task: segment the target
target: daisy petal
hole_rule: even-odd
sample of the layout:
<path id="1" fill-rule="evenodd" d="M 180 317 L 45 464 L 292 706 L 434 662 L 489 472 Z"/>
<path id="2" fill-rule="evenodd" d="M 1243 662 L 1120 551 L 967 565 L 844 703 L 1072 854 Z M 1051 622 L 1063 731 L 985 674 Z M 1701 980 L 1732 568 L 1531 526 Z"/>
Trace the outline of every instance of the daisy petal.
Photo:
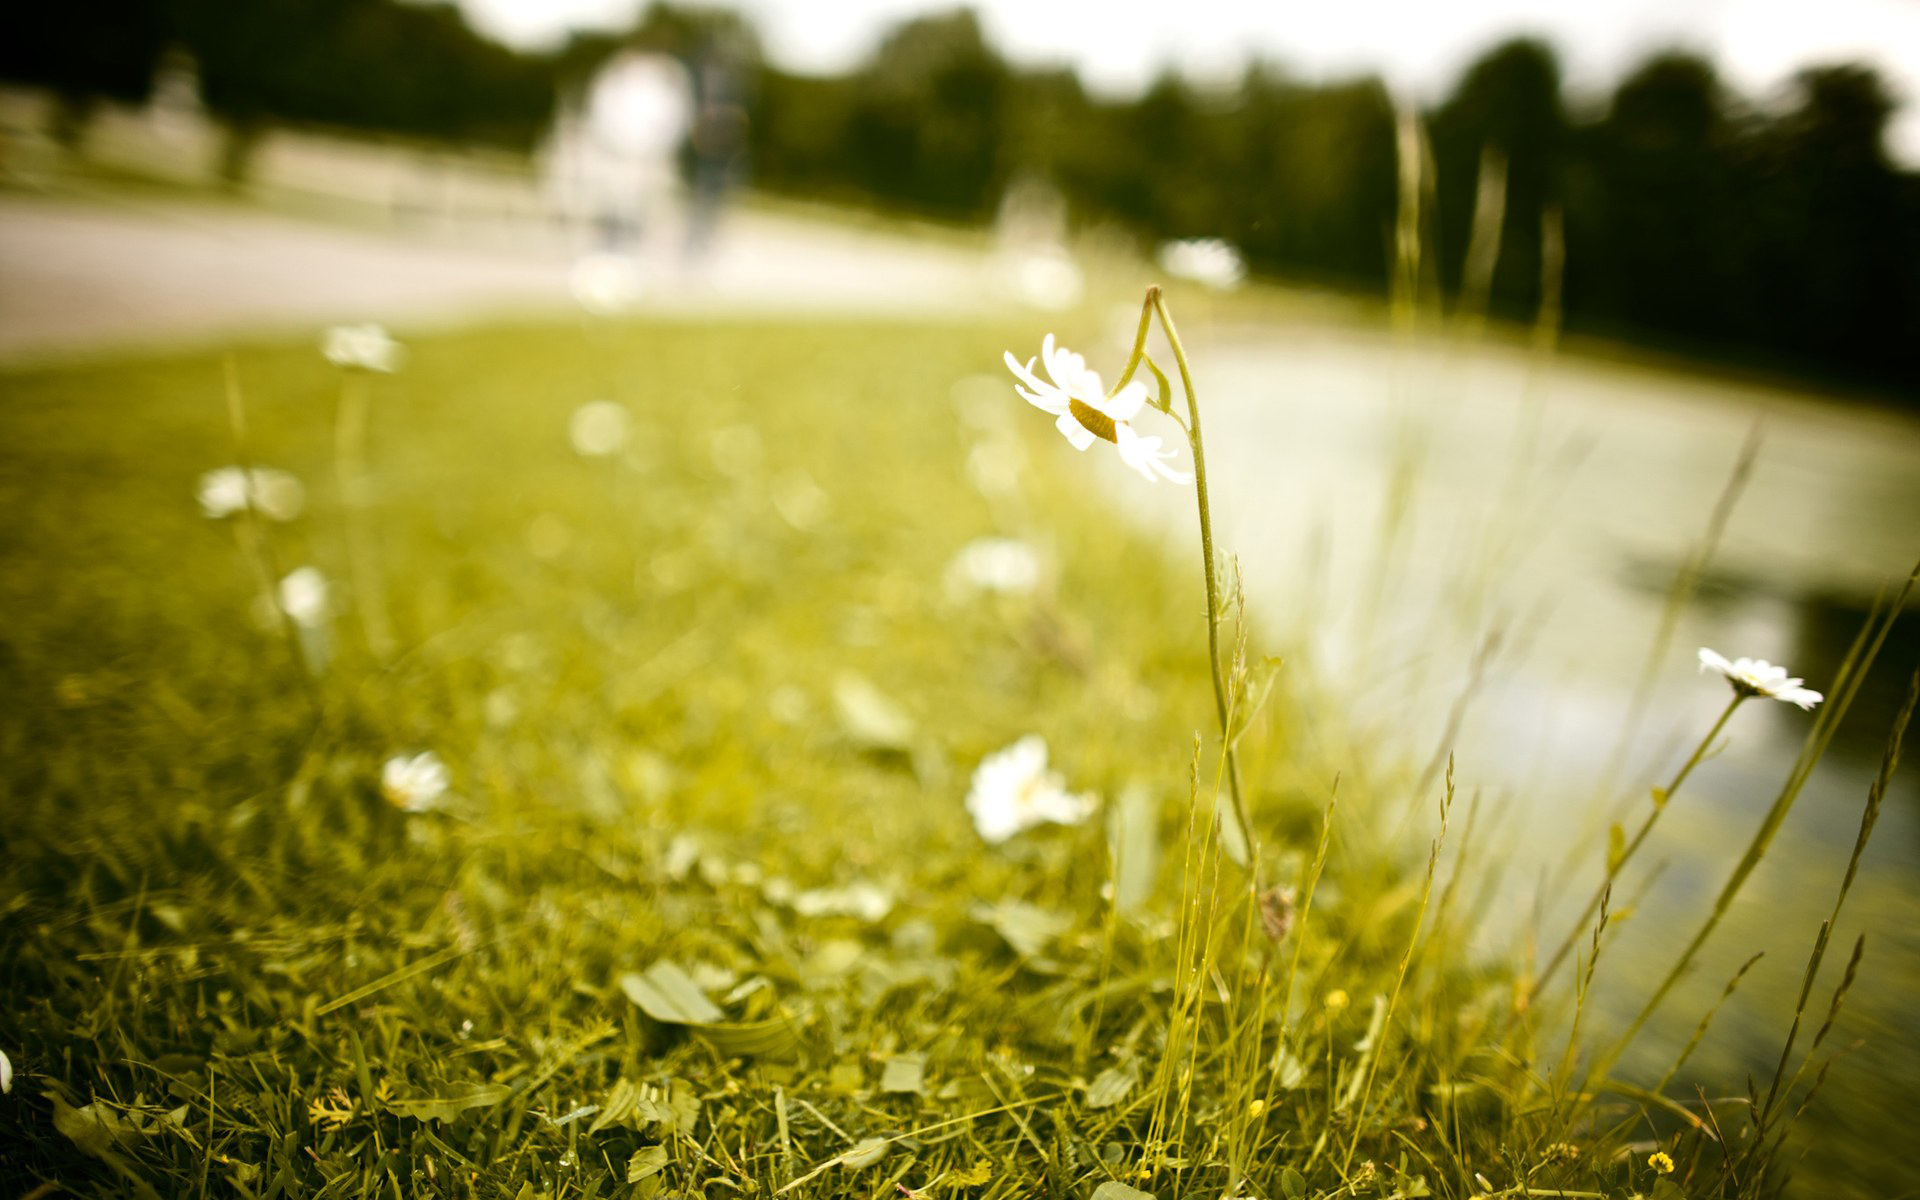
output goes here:
<path id="1" fill-rule="evenodd" d="M 1148 394 L 1146 387 L 1142 382 L 1135 380 L 1130 382 L 1113 397 L 1105 400 L 1099 407 L 1116 421 L 1128 421 L 1133 419 L 1145 404 Z"/>
<path id="2" fill-rule="evenodd" d="M 1030 358 L 1023 366 L 1009 351 L 1005 351 L 1004 358 L 1006 364 L 1016 377 L 1035 391 L 1046 390 L 1047 386 L 1034 375 L 1033 368 L 1036 360 Z"/>

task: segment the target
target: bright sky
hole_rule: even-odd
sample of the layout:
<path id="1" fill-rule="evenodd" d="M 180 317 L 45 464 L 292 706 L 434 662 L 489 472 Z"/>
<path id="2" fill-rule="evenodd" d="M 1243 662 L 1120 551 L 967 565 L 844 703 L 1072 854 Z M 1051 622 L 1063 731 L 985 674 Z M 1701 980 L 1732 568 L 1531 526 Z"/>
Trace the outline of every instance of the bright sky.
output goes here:
<path id="1" fill-rule="evenodd" d="M 1426 99 L 1442 95 L 1467 63 L 1497 40 L 1520 33 L 1542 35 L 1559 49 L 1572 87 L 1602 92 L 1649 50 L 1677 45 L 1703 52 L 1718 64 L 1725 79 L 1750 96 L 1764 100 L 1804 64 L 1860 59 L 1875 64 L 1908 102 L 1896 121 L 1890 149 L 1909 166 L 1920 166 L 1920 0 L 1343 0 L 1166 0 L 1162 3 L 1117 5 L 1110 0 L 972 0 L 994 45 L 1016 62 L 1069 62 L 1098 91 L 1123 94 L 1136 90 L 1168 63 L 1195 74 L 1237 70 L 1251 53 L 1271 59 L 1310 79 L 1372 69 Z M 955 7 L 940 0 L 734 0 L 759 29 L 771 58 L 788 69 L 825 74 L 851 67 L 871 51 L 884 29 L 910 15 Z M 551 45 L 572 28 L 625 28 L 643 5 L 637 0 L 460 0 L 476 26 L 521 46 Z"/>

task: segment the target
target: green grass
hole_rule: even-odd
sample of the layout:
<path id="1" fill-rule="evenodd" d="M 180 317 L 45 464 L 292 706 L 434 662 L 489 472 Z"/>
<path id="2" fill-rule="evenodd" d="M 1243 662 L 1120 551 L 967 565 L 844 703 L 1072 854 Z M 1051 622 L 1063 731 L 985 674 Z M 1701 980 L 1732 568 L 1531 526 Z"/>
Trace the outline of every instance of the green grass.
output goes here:
<path id="1" fill-rule="evenodd" d="M 1471 851 L 1393 843 L 1406 804 L 1433 833 L 1440 794 L 1409 795 L 1419 767 L 1345 733 L 1322 685 L 1289 670 L 1242 745 L 1267 879 L 1297 888 L 1298 920 L 1278 945 L 1264 938 L 1244 879 L 1206 836 L 1219 763 L 1196 739 L 1211 723 L 1200 581 L 1099 505 L 1088 472 L 999 378 L 999 349 L 1033 342 L 1031 329 L 741 323 L 492 330 L 416 342 L 404 373 L 374 379 L 370 527 L 402 653 L 376 663 L 349 608 L 332 623 L 333 662 L 311 690 L 283 642 L 249 616 L 256 588 L 227 530 L 196 511 L 196 476 L 233 459 L 217 358 L 127 362 L 5 378 L 0 483 L 10 534 L 0 545 L 0 740 L 8 799 L 0 873 L 0 1042 L 19 1074 L 0 1110 L 0 1170 L 16 1192 L 264 1196 L 1085 1196 L 1114 1181 L 1161 1195 L 1466 1196 L 1527 1185 L 1623 1196 L 1655 1186 L 1644 1159 L 1676 1121 L 1585 1101 L 1502 963 L 1475 964 L 1463 948 L 1486 889 Z M 274 533 L 278 568 L 313 562 L 343 588 L 352 571 L 330 451 L 338 374 L 305 343 L 239 354 L 254 459 L 297 472 L 310 486 L 308 515 Z M 1107 797 L 1099 820 L 984 846 L 961 805 L 981 757 L 1036 731 L 1071 784 Z M 1051 581 L 1032 599 L 956 595 L 942 579 L 956 550 L 992 533 L 1025 537 L 1049 552 Z M 455 796 L 445 813 L 402 814 L 377 789 L 386 757 L 432 749 L 451 766 Z M 612 395 L 635 415 L 635 449 L 620 465 L 579 459 L 565 437 L 573 407 Z M 629 978 L 667 961 L 684 969 L 725 1019 L 691 1029 Z M 1159 855 L 1145 902 L 1116 911 L 1108 813 Z M 835 699 L 851 673 L 912 719 L 912 734 L 876 745 Z M 874 883 L 893 899 L 884 917 L 802 916 L 794 892 Z M 981 441 L 1027 458 L 1019 492 L 989 501 L 965 467 Z"/>

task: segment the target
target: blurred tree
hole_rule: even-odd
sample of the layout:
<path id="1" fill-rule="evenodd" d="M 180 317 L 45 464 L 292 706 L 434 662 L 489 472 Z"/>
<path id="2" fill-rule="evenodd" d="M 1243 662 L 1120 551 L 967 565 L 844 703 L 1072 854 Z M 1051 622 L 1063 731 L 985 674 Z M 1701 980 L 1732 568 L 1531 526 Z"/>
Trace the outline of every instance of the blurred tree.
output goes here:
<path id="1" fill-rule="evenodd" d="M 1884 152 L 1885 130 L 1895 106 L 1879 76 L 1868 67 L 1840 66 L 1805 71 L 1796 80 L 1798 102 L 1771 136 L 1768 219 L 1758 257 L 1764 265 L 1764 291 L 1779 313 L 1793 315 L 1775 334 L 1806 357 L 1860 371 L 1915 367 L 1913 310 L 1920 297 L 1920 280 L 1915 271 L 1916 212 L 1909 205 L 1903 213 L 1901 190 Z"/>
<path id="2" fill-rule="evenodd" d="M 1592 319 L 1641 331 L 1713 341 L 1738 335 L 1730 313 L 1716 300 L 1740 269 L 1738 239 L 1724 235 L 1733 198 L 1731 165 L 1738 148 L 1731 143 L 1724 96 L 1712 65 L 1694 55 L 1667 52 L 1648 60 L 1619 85 L 1606 117 L 1582 138 L 1569 216 L 1571 248 L 1567 288 L 1568 306 Z"/>
<path id="3" fill-rule="evenodd" d="M 148 98 L 156 68 L 170 36 L 169 24 L 161 0 L 64 0 L 60 3 L 23 2 L 0 7 L 0 77 L 49 88 L 58 97 L 54 133 L 64 145 L 78 146 L 94 106 L 101 98 L 138 102 Z"/>
<path id="4" fill-rule="evenodd" d="M 985 42 L 973 11 L 961 9 L 908 21 L 886 37 L 871 63 L 857 76 L 848 121 L 850 167 L 862 189 L 944 216 L 979 219 L 992 212 L 1005 171 L 999 159 L 1010 72 Z"/>

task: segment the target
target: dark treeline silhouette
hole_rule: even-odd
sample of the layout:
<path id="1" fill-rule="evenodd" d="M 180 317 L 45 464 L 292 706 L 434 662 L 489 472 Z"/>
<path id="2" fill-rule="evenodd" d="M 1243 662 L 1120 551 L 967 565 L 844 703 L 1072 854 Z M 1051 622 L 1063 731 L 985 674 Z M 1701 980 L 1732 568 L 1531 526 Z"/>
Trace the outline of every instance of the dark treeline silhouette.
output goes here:
<path id="1" fill-rule="evenodd" d="M 545 127 L 553 103 L 552 63 L 521 55 L 474 32 L 452 4 L 396 3 L 392 0 L 59 0 L 55 3 L 19 3 L 0 10 L 0 77 L 46 86 L 62 97 L 62 132 L 71 140 L 82 132 L 87 111 L 101 98 L 135 102 L 148 98 L 159 64 L 171 53 L 185 51 L 197 67 L 203 100 L 246 144 L 273 122 L 310 123 L 479 144 L 528 147 Z"/>
<path id="2" fill-rule="evenodd" d="M 454 7 L 379 0 L 67 0 L 12 6 L 0 20 L 0 75 L 55 88 L 73 130 L 96 98 L 141 99 L 162 56 L 177 47 L 197 60 L 205 103 L 232 130 L 236 171 L 253 139 L 273 121 L 309 122 L 527 149 L 537 142 L 563 94 L 631 39 L 692 56 L 703 39 L 723 36 L 755 64 L 751 144 L 754 179 L 765 189 L 969 222 L 989 220 L 1010 182 L 1034 176 L 1058 187 L 1078 222 L 1116 223 L 1147 239 L 1218 235 L 1238 243 L 1256 272 L 1384 293 L 1393 274 L 1397 174 L 1393 101 L 1378 78 L 1310 85 L 1257 65 L 1231 86 L 1202 87 L 1168 74 L 1134 100 L 1093 98 L 1070 71 L 1018 69 L 1003 60 L 965 9 L 898 25 L 859 68 L 835 79 L 793 75 L 760 62 L 749 27 L 733 12 L 652 5 L 632 34 L 582 36 L 552 55 L 518 55 L 471 32 Z M 1425 117 L 1432 145 L 1434 278 L 1446 298 L 1460 295 L 1484 163 L 1505 164 L 1502 232 L 1485 299 L 1495 313 L 1526 319 L 1540 302 L 1544 214 L 1560 212 L 1565 233 L 1564 309 L 1569 326 L 1742 362 L 1811 371 L 1920 399 L 1920 176 L 1895 168 L 1883 148 L 1893 98 L 1870 68 L 1833 65 L 1803 72 L 1782 104 L 1759 109 L 1723 86 L 1709 61 L 1673 52 L 1647 60 L 1592 112 L 1575 112 L 1563 98 L 1558 61 L 1549 46 L 1522 39 L 1491 49 Z"/>

